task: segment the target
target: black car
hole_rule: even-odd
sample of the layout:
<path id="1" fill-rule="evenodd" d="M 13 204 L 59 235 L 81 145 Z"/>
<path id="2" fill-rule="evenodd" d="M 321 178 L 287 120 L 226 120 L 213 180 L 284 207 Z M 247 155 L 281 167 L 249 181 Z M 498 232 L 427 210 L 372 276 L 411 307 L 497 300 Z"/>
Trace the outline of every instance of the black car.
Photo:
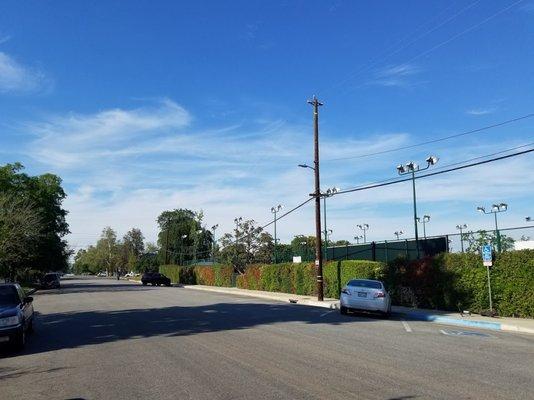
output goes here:
<path id="1" fill-rule="evenodd" d="M 157 272 L 147 272 L 142 275 L 141 281 L 143 285 L 145 285 L 150 284 L 159 286 L 160 285 L 171 286 L 171 280 L 167 277 L 164 275 Z"/>
<path id="2" fill-rule="evenodd" d="M 60 277 L 58 273 L 46 273 L 41 280 L 41 288 L 44 289 L 59 289 L 60 287 Z"/>
<path id="3" fill-rule="evenodd" d="M 34 298 L 26 296 L 22 288 L 17 284 L 0 284 L 0 344 L 8 343 L 19 349 L 24 347 L 26 339 L 26 333 L 33 331 L 34 310 L 32 303 Z"/>

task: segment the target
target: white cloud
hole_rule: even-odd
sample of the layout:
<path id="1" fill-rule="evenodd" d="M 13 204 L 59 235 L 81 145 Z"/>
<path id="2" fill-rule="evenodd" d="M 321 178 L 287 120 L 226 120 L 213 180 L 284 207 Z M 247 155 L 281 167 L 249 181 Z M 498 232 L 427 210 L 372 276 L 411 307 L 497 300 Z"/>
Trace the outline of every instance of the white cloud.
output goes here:
<path id="1" fill-rule="evenodd" d="M 24 93 L 40 91 L 49 87 L 50 81 L 40 70 L 22 65 L 4 52 L 0 52 L 0 93 Z"/>
<path id="2" fill-rule="evenodd" d="M 470 109 L 466 111 L 466 114 L 476 116 L 480 116 L 489 114 L 494 113 L 497 109 L 494 107 L 490 107 L 492 108 L 478 108 Z"/>
<path id="3" fill-rule="evenodd" d="M 401 64 L 397 65 L 393 65 L 379 70 L 375 72 L 374 77 L 368 84 L 391 87 L 408 87 L 413 85 L 414 83 L 411 78 L 416 75 L 422 72 L 422 70 L 419 66 L 412 64 Z"/>
<path id="4" fill-rule="evenodd" d="M 207 226 L 220 223 L 220 233 L 231 231 L 234 216 L 242 216 L 263 223 L 271 220 L 270 206 L 281 203 L 288 209 L 308 198 L 313 186 L 313 174 L 309 170 L 295 167 L 299 163 L 311 161 L 313 153 L 308 126 L 295 125 L 279 120 L 254 120 L 218 127 L 201 128 L 188 110 L 168 98 L 154 104 L 132 109 L 112 109 L 90 114 L 73 114 L 49 117 L 45 121 L 28 123 L 23 127 L 37 135 L 26 153 L 63 177 L 69 190 L 65 206 L 69 210 L 68 221 L 74 234 L 69 239 L 73 244 L 86 245 L 93 242 L 103 227 L 109 225 L 123 234 L 133 226 L 140 227 L 149 240 L 155 240 L 157 232 L 156 218 L 162 210 L 182 207 L 204 211 Z M 463 215 L 470 215 L 478 202 L 510 201 L 532 195 L 533 177 L 527 176 L 529 158 L 518 158 L 497 164 L 429 178 L 417 183 L 420 211 L 432 215 L 431 233 L 450 232 L 460 220 L 470 221 Z M 328 217 L 335 239 L 352 238 L 356 223 L 369 222 L 373 228 L 369 233 L 372 239 L 388 238 L 397 229 L 409 230 L 411 226 L 411 190 L 408 183 L 383 188 L 337 196 L 328 200 Z M 321 163 L 321 180 L 323 187 L 337 186 L 345 189 L 366 182 L 395 176 L 395 165 L 406 158 L 424 159 L 425 149 L 404 152 L 400 161 L 397 153 L 368 158 Z M 335 135 L 323 130 L 321 153 L 322 160 L 384 150 L 412 143 L 411 134 L 404 132 L 374 132 L 352 137 Z M 279 221 L 278 227 L 280 238 L 285 242 L 298 233 L 314 233 L 313 203 Z M 476 147 L 470 146 L 435 148 L 441 158 L 440 165 L 456 162 L 517 144 L 485 142 Z M 500 193 L 507 193 L 507 198 L 494 198 Z"/>

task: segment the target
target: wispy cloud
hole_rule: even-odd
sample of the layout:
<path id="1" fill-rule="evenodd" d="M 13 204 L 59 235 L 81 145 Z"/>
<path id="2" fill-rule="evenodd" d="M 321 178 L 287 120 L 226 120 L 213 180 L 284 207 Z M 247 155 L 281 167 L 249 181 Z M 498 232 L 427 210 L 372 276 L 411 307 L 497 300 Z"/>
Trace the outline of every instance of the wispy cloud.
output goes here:
<path id="1" fill-rule="evenodd" d="M 0 44 L 3 44 L 9 41 L 10 39 L 11 41 L 11 36 L 9 35 L 0 35 Z"/>
<path id="2" fill-rule="evenodd" d="M 50 87 L 51 81 L 43 72 L 38 69 L 23 65 L 7 54 L 3 52 L 0 52 L 0 93 L 25 93 L 41 91 Z"/>
<path id="3" fill-rule="evenodd" d="M 414 64 L 400 64 L 398 65 L 393 65 L 379 70 L 375 72 L 374 77 L 369 83 L 371 84 L 389 87 L 405 87 L 412 86 L 414 82 L 410 79 L 414 76 L 422 72 L 422 69 L 418 66 Z"/>
<path id="4" fill-rule="evenodd" d="M 470 109 L 466 111 L 466 114 L 475 116 L 479 116 L 486 115 L 494 113 L 497 109 L 496 107 L 491 107 L 489 108 L 478 108 Z"/>

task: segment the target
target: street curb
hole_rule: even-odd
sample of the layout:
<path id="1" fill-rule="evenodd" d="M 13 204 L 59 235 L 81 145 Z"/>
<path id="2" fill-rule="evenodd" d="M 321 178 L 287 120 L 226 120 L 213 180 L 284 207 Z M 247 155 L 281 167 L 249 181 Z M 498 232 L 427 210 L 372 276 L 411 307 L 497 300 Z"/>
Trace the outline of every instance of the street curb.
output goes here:
<path id="1" fill-rule="evenodd" d="M 402 316 L 408 319 L 415 320 L 431 322 L 449 325 L 454 325 L 478 328 L 493 330 L 502 330 L 501 324 L 497 323 L 473 320 L 458 319 L 432 314 L 427 314 L 416 312 L 396 312 L 395 314 Z"/>
<path id="2" fill-rule="evenodd" d="M 331 309 L 338 309 L 338 302 L 322 302 L 311 300 L 298 300 L 294 303 L 291 298 L 283 299 L 279 297 L 274 295 L 270 295 L 262 293 L 243 292 L 235 293 L 237 292 L 216 288 L 197 287 L 194 285 L 180 285 L 179 287 L 185 289 L 204 291 L 226 294 L 248 297 L 265 299 L 282 302 L 288 302 L 292 304 L 300 305 L 317 307 Z"/>

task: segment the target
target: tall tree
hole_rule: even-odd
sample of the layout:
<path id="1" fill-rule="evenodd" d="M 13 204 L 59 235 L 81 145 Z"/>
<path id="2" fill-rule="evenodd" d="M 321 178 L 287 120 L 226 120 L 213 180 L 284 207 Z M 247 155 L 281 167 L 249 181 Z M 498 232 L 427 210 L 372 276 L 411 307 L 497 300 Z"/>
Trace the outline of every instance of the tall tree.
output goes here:
<path id="1" fill-rule="evenodd" d="M 133 228 L 125 234 L 123 238 L 121 247 L 122 253 L 122 265 L 127 265 L 130 271 L 134 269 L 139 259 L 145 251 L 144 237 L 140 229 L 136 228 Z"/>
<path id="2" fill-rule="evenodd" d="M 38 256 L 37 249 L 39 242 L 42 238 L 42 234 L 44 226 L 42 217 L 39 209 L 35 208 L 31 202 L 22 198 L 18 198 L 11 195 L 0 195 L 0 274 L 8 277 L 13 280 L 22 273 L 22 270 L 29 268 Z"/>
<path id="3" fill-rule="evenodd" d="M 61 180 L 58 176 L 51 174 L 46 174 L 39 176 L 30 176 L 23 172 L 23 165 L 18 163 L 0 166 L 0 191 L 3 195 L 7 195 L 27 201 L 32 207 L 39 210 L 40 220 L 40 232 L 39 239 L 35 241 L 35 247 L 32 254 L 28 254 L 26 265 L 35 269 L 48 270 L 66 270 L 68 266 L 68 258 L 71 253 L 63 237 L 69 232 L 66 218 L 67 212 L 61 207 L 66 195 L 61 185 Z"/>
<path id="4" fill-rule="evenodd" d="M 210 258 L 212 247 L 213 238 L 211 232 L 202 226 L 203 213 L 185 209 L 176 209 L 171 211 L 165 211 L 161 213 L 157 220 L 160 230 L 158 235 L 159 257 L 161 263 L 172 264 L 188 264 L 195 260 L 200 259 Z"/>
<path id="5" fill-rule="evenodd" d="M 234 266 L 235 272 L 243 273 L 246 266 L 255 262 L 257 253 L 262 244 L 260 236 L 262 228 L 256 226 L 255 220 L 241 220 L 237 223 L 233 233 L 227 233 L 222 236 L 221 241 L 222 249 L 220 253 L 220 258 L 222 262 Z"/>

